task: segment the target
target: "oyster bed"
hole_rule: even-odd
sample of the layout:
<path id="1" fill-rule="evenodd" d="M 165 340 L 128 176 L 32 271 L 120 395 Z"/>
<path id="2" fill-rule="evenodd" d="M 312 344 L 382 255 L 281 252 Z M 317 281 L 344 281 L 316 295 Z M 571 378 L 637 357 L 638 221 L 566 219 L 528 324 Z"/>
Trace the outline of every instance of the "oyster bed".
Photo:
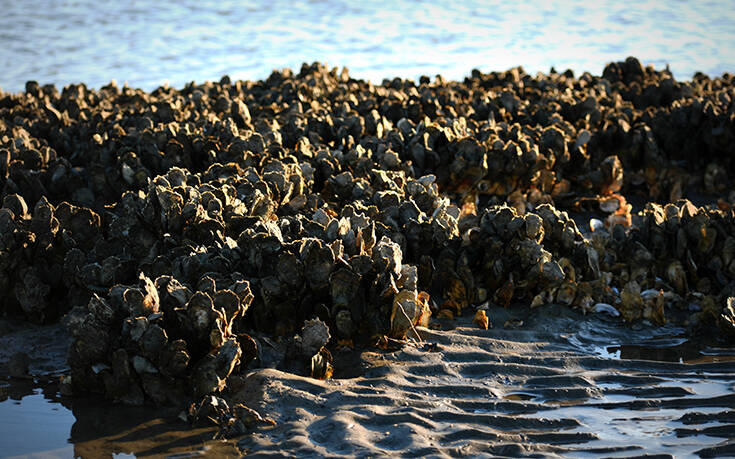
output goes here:
<path id="1" fill-rule="evenodd" d="M 271 421 L 241 404 L 230 407 L 211 395 L 233 392 L 244 369 L 270 365 L 322 379 L 332 376 L 335 349 L 369 345 L 391 346 L 421 325 L 432 326 L 470 310 L 482 328 L 492 327 L 491 306 L 562 304 L 585 312 L 612 314 L 629 323 L 673 324 L 726 344 L 735 338 L 735 216 L 734 209 L 735 93 L 731 74 L 713 79 L 700 74 L 685 83 L 632 59 L 606 66 L 601 77 L 563 73 L 527 75 L 519 67 L 503 73 L 473 74 L 460 83 L 422 77 L 419 82 L 396 79 L 377 86 L 316 64 L 274 73 L 266 81 L 191 84 L 180 90 L 162 87 L 150 93 L 112 84 L 93 91 L 80 84 L 58 90 L 29 81 L 23 94 L 0 94 L 0 279 L 2 315 L 39 323 L 63 320 L 73 338 L 63 392 L 97 392 L 122 403 L 191 404 L 191 416 L 221 418 L 235 431 Z"/>

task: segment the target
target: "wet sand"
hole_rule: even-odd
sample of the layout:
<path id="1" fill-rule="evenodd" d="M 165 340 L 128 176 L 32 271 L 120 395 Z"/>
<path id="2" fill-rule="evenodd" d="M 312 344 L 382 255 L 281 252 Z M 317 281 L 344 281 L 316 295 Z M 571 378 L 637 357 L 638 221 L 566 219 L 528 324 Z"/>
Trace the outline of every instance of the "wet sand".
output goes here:
<path id="1" fill-rule="evenodd" d="M 175 411 L 115 406 L 97 399 L 61 398 L 52 383 L 34 391 L 32 381 L 21 391 L 18 381 L 2 389 L 11 399 L 0 404 L 3 444 L 9 444 L 14 417 L 24 405 L 25 420 L 39 431 L 58 432 L 56 448 L 44 442 L 4 450 L 3 455 L 38 453 L 47 456 L 111 457 L 118 454 L 153 457 L 202 455 L 276 457 L 286 454 L 303 457 L 384 456 L 636 457 L 641 455 L 723 457 L 735 455 L 735 388 L 735 349 L 709 347 L 680 338 L 681 330 L 672 327 L 631 329 L 604 315 L 584 316 L 565 308 L 550 306 L 532 310 L 492 308 L 488 315 L 494 326 L 487 331 L 478 329 L 467 316 L 444 324 L 445 330 L 418 329 L 424 343 L 394 351 L 374 349 L 334 355 L 346 378 L 320 381 L 266 368 L 246 373 L 236 398 L 277 421 L 276 427 L 258 428 L 246 436 L 228 441 L 212 441 L 216 428 L 191 427 L 177 419 Z M 28 335 L 27 329 L 0 338 L 2 344 Z M 58 346 L 44 351 L 48 361 L 55 361 Z M 35 409 L 41 402 L 57 409 Z M 680 362 L 671 362 L 673 353 L 683 356 Z M 5 354 L 1 354 L 0 366 L 5 372 Z"/>
<path id="2" fill-rule="evenodd" d="M 48 325 L 36 325 L 25 322 L 0 320 L 0 377 L 5 377 L 9 375 L 8 363 L 15 354 L 22 353 L 28 354 L 29 374 L 37 376 L 49 375 L 54 376 L 68 372 L 69 368 L 66 360 L 68 347 L 73 340 L 63 325 L 59 323 Z"/>
<path id="3" fill-rule="evenodd" d="M 501 456 L 628 457 L 650 454 L 668 456 L 727 456 L 735 453 L 733 414 L 735 399 L 733 378 L 735 363 L 726 356 L 713 357 L 709 363 L 692 364 L 619 359 L 602 344 L 611 341 L 644 343 L 661 341 L 673 328 L 654 336 L 650 330 L 629 331 L 598 317 L 584 319 L 568 311 L 550 307 L 517 329 L 503 329 L 505 310 L 491 310 L 490 317 L 500 323 L 488 331 L 476 329 L 468 319 L 458 321 L 456 329 L 448 331 L 420 331 L 427 343 L 437 343 L 437 348 L 406 348 L 393 354 L 363 353 L 364 376 L 349 380 L 320 382 L 265 369 L 253 374 L 250 402 L 277 419 L 278 425 L 244 438 L 239 445 L 257 456 L 277 456 L 285 451 L 300 456 L 472 456 Z"/>

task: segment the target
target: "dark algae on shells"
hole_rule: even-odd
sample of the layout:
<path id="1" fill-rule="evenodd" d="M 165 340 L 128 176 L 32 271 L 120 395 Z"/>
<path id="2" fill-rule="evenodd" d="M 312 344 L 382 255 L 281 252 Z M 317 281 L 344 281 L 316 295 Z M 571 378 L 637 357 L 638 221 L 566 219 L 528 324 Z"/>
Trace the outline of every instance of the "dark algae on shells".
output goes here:
<path id="1" fill-rule="evenodd" d="M 376 85 L 319 64 L 303 65 L 299 73 L 275 70 L 264 82 L 222 80 L 148 92 L 110 84 L 94 91 L 81 84 L 62 88 L 29 82 L 21 94 L 0 93 L 0 313 L 38 323 L 63 320 L 73 336 L 65 387 L 76 392 L 97 392 L 122 403 L 191 404 L 189 416 L 216 419 L 238 432 L 247 426 L 271 421 L 246 407 L 221 399 L 243 371 L 256 366 L 277 366 L 320 379 L 332 376 L 334 349 L 402 339 L 435 317 L 450 318 L 470 309 L 484 329 L 492 325 L 484 311 L 490 303 L 507 307 L 556 303 L 592 313 L 609 312 L 628 322 L 672 323 L 728 343 L 735 338 L 735 183 L 735 87 L 732 74 L 714 78 L 699 74 L 686 82 L 630 58 L 607 66 L 601 76 L 555 72 L 530 76 L 520 68 L 486 74 L 474 70 L 462 83 L 421 77 L 418 82 L 393 78 Z"/>

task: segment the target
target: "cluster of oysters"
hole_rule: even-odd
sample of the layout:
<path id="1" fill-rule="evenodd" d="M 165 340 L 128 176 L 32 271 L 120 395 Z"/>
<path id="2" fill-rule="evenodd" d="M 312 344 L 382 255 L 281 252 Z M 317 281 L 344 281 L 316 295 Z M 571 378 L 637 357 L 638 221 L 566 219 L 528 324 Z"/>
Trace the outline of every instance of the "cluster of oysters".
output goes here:
<path id="1" fill-rule="evenodd" d="M 575 79 L 572 72 L 527 75 L 521 68 L 486 74 L 475 71 L 461 83 L 423 77 L 417 82 L 395 78 L 376 85 L 319 64 L 303 65 L 299 73 L 276 71 L 262 82 L 229 81 L 143 91 L 111 84 L 94 91 L 81 84 L 58 89 L 29 82 L 24 93 L 0 95 L 0 314 L 39 323 L 63 319 L 75 339 L 68 355 L 72 375 L 64 380 L 74 392 L 99 392 L 120 402 L 171 404 L 201 400 L 198 411 L 212 411 L 231 380 L 249 367 L 271 363 L 264 348 L 286 341 L 288 354 L 305 360 L 304 372 L 323 378 L 332 374 L 330 347 L 374 344 L 380 335 L 400 339 L 433 316 L 450 317 L 494 304 L 510 307 L 559 303 L 591 313 L 608 312 L 627 322 L 674 323 L 694 334 L 707 333 L 722 341 L 735 341 L 735 80 L 729 73 L 715 79 L 699 74 L 685 83 L 632 58 L 608 65 L 600 78 L 586 73 Z M 229 419 L 231 409 L 214 411 Z"/>

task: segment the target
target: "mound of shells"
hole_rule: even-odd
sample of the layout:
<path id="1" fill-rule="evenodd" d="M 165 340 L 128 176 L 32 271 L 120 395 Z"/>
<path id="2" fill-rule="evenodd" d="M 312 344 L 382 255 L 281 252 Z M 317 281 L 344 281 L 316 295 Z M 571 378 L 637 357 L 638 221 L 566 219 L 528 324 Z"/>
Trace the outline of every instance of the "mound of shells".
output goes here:
<path id="1" fill-rule="evenodd" d="M 151 92 L 111 84 L 94 91 L 81 84 L 58 89 L 29 82 L 23 94 L 0 93 L 0 285 L 0 314 L 39 323 L 64 319 L 75 340 L 69 355 L 72 390 L 98 392 L 124 403 L 203 401 L 191 413 L 212 412 L 225 419 L 233 413 L 219 398 L 239 372 L 269 360 L 262 343 L 282 344 L 299 372 L 322 378 L 331 376 L 334 347 L 373 344 L 381 335 L 400 340 L 433 317 L 450 317 L 494 303 L 507 307 L 560 303 L 591 313 L 610 313 L 627 322 L 673 323 L 721 341 L 735 340 L 735 182 L 735 87 L 732 74 L 712 79 L 699 73 L 685 83 L 630 58 L 607 66 L 600 77 L 570 72 L 528 75 L 520 68 L 486 74 L 475 71 L 461 83 L 423 77 L 417 82 L 395 79 L 376 85 L 319 64 L 303 65 L 298 75 L 284 69 L 259 82 L 222 80 L 176 89 L 161 87 Z"/>

